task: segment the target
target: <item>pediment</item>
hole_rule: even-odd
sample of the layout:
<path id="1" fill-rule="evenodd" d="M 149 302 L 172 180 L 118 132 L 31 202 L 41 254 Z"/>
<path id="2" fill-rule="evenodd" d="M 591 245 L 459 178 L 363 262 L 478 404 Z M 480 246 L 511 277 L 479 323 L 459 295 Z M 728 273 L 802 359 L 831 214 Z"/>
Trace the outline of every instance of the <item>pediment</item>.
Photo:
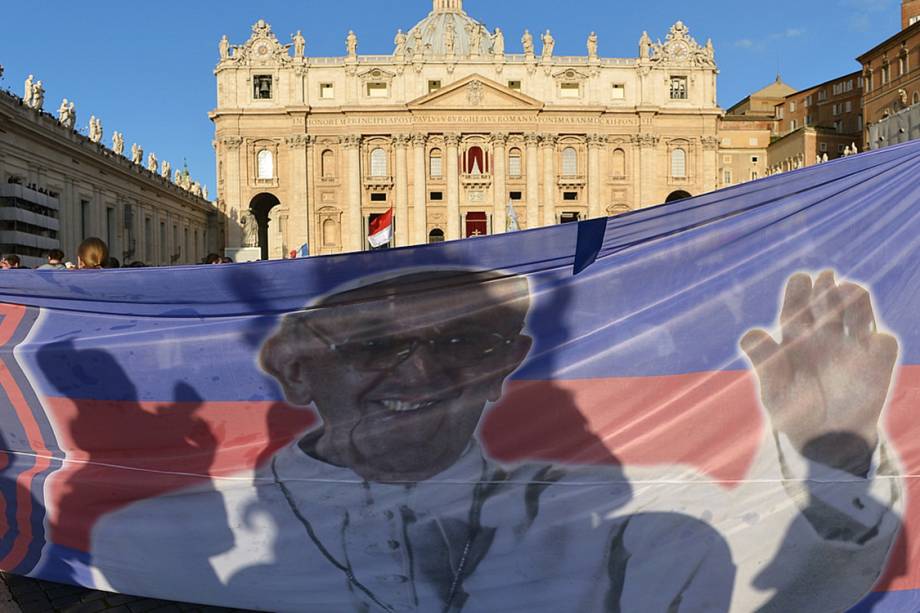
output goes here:
<path id="1" fill-rule="evenodd" d="M 430 94 L 417 99 L 409 103 L 409 109 L 460 109 L 464 110 L 483 109 L 506 109 L 537 110 L 542 109 L 543 103 L 539 101 L 479 75 L 472 75 Z"/>

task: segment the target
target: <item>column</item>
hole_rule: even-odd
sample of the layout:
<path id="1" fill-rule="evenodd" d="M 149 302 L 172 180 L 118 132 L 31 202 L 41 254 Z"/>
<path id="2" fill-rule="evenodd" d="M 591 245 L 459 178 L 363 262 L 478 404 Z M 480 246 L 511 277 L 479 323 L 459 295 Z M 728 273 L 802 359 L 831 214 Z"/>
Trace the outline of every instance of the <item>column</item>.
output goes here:
<path id="1" fill-rule="evenodd" d="M 283 255 L 286 259 L 290 250 L 299 250 L 300 246 L 308 241 L 308 230 L 309 220 L 307 212 L 307 149 L 309 137 L 303 134 L 294 134 L 285 139 L 289 149 L 289 183 L 291 187 L 291 201 L 286 203 L 288 210 L 288 225 L 286 229 L 286 251 Z"/>
<path id="2" fill-rule="evenodd" d="M 549 134 L 544 134 L 541 139 L 541 144 L 543 151 L 543 188 L 544 192 L 543 203 L 543 225 L 547 227 L 556 223 L 555 207 L 556 195 L 557 191 L 556 186 L 555 157 L 556 159 L 556 144 L 557 136 Z"/>
<path id="3" fill-rule="evenodd" d="M 705 136 L 701 138 L 702 146 L 702 173 L 701 182 L 705 193 L 716 189 L 718 182 L 718 159 L 717 155 L 719 146 L 719 137 L 714 136 Z"/>
<path id="4" fill-rule="evenodd" d="M 538 151 L 539 139 L 536 134 L 529 134 L 525 135 L 526 153 L 526 218 L 527 229 L 538 228 L 540 224 L 539 215 L 539 206 L 540 202 L 539 187 L 539 168 Z"/>
<path id="5" fill-rule="evenodd" d="M 248 203 L 241 203 L 241 189 L 244 179 L 241 175 L 241 165 L 240 161 L 242 138 L 233 136 L 223 139 L 222 144 L 223 155 L 226 163 L 225 168 L 225 191 L 224 196 L 229 214 L 233 209 L 237 210 L 236 220 L 231 214 L 231 220 L 227 228 L 226 247 L 242 247 L 242 234 L 239 221 L 242 217 L 243 211 L 248 209 Z M 157 238 L 153 241 L 156 246 L 154 261 L 158 262 L 160 254 L 159 249 L 159 224 L 155 222 L 154 233 Z"/>
<path id="6" fill-rule="evenodd" d="M 407 150 L 411 140 L 408 135 L 400 134 L 395 137 L 394 141 L 396 158 L 395 177 L 395 209 L 394 213 L 396 218 L 395 241 L 395 246 L 405 246 L 411 244 L 409 233 L 408 206 L 408 183 Z"/>
<path id="7" fill-rule="evenodd" d="M 347 179 L 347 189 L 346 222 L 343 226 L 343 250 L 350 252 L 362 250 L 363 223 L 361 199 L 362 189 L 362 180 L 360 162 L 360 149 L 361 137 L 354 135 L 349 135 L 344 140 L 344 146 L 346 151 L 347 167 L 346 173 Z"/>
<path id="8" fill-rule="evenodd" d="M 507 208 L 509 199 L 506 187 L 506 134 L 496 133 L 491 136 L 493 163 L 493 218 L 492 231 L 494 235 L 506 232 L 507 228 Z"/>
<path id="9" fill-rule="evenodd" d="M 414 150 L 414 192 L 413 203 L 414 209 L 413 214 L 413 244 L 427 244 L 427 190 L 426 179 L 427 175 L 426 152 L 426 146 L 427 136 L 422 133 L 417 133 L 412 136 L 412 142 Z"/>
<path id="10" fill-rule="evenodd" d="M 658 177 L 656 160 L 658 136 L 648 133 L 638 134 L 637 140 L 639 148 L 640 167 L 638 180 L 640 185 L 639 202 L 639 208 L 657 204 L 656 186 L 659 182 L 665 180 Z"/>
<path id="11" fill-rule="evenodd" d="M 460 197 L 459 174 L 459 136 L 455 134 L 445 134 L 444 139 L 446 147 L 446 154 L 444 160 L 447 172 L 447 240 L 455 240 L 461 238 L 460 225 L 460 214 L 459 201 Z"/>
<path id="12" fill-rule="evenodd" d="M 604 139 L 600 135 L 594 134 L 588 136 L 588 218 L 595 218 L 603 216 L 603 208 L 601 198 L 602 192 L 600 166 L 600 153 L 604 143 Z"/>
<path id="13" fill-rule="evenodd" d="M 306 142 L 306 165 L 304 171 L 305 183 L 306 221 L 306 234 L 310 255 L 320 254 L 320 235 L 317 229 L 317 217 L 315 211 L 315 189 L 314 191 L 316 176 L 315 172 L 316 166 L 316 137 L 308 134 Z"/>

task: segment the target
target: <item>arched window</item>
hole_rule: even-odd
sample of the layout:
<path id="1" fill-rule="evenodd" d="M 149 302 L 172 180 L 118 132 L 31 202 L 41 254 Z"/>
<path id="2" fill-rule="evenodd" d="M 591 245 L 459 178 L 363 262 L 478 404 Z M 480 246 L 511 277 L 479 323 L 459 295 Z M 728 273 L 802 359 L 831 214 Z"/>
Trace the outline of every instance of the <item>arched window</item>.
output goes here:
<path id="1" fill-rule="evenodd" d="M 257 155 L 257 175 L 258 179 L 274 179 L 274 168 L 272 152 L 266 149 L 261 149 Z"/>
<path id="2" fill-rule="evenodd" d="M 376 148 L 371 153 L 370 159 L 371 165 L 371 176 L 376 177 L 383 177 L 387 176 L 387 155 L 385 150 L 381 148 Z"/>
<path id="3" fill-rule="evenodd" d="M 321 156 L 321 176 L 324 178 L 331 178 L 335 176 L 335 156 L 332 150 L 324 150 Z"/>
<path id="4" fill-rule="evenodd" d="M 472 146 L 467 150 L 465 169 L 466 172 L 471 175 L 481 175 L 487 171 L 484 152 L 480 146 Z"/>
<path id="5" fill-rule="evenodd" d="M 520 149 L 516 148 L 512 148 L 509 152 L 509 156 L 508 175 L 514 178 L 518 178 L 522 176 L 522 154 Z"/>
<path id="6" fill-rule="evenodd" d="M 438 228 L 435 228 L 429 232 L 428 241 L 429 243 L 433 243 L 444 242 L 445 238 L 444 231 Z"/>
<path id="7" fill-rule="evenodd" d="M 432 149 L 429 155 L 429 172 L 431 178 L 441 178 L 443 173 L 442 160 L 442 154 L 440 149 Z"/>
<path id="8" fill-rule="evenodd" d="M 671 154 L 671 176 L 675 178 L 686 178 L 687 174 L 686 169 L 686 151 L 681 148 L 675 148 Z"/>
<path id="9" fill-rule="evenodd" d="M 572 147 L 566 147 L 562 153 L 562 175 L 567 177 L 576 176 L 578 172 L 577 151 Z"/>
<path id="10" fill-rule="evenodd" d="M 613 151 L 612 158 L 612 173 L 614 177 L 620 177 L 618 178 L 626 177 L 626 158 L 625 151 L 618 148 Z"/>

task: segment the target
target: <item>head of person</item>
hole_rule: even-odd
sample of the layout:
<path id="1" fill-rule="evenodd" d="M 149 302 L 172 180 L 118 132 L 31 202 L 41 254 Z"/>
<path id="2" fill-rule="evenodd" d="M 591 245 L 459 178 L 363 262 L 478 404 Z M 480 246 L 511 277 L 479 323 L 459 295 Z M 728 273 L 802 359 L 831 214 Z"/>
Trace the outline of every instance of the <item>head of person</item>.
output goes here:
<path id="1" fill-rule="evenodd" d="M 230 264 L 234 263 L 234 262 L 233 258 L 226 256 L 225 256 L 221 258 L 221 263 L 224 264 Z"/>
<path id="2" fill-rule="evenodd" d="M 4 269 L 16 269 L 21 267 L 21 260 L 19 256 L 14 254 L 11 254 L 4 257 L 0 262 L 0 266 Z"/>
<path id="3" fill-rule="evenodd" d="M 311 452 L 330 463 L 351 468 L 365 480 L 383 482 L 413 482 L 428 479 L 454 464 L 469 445 L 487 404 L 499 400 L 505 380 L 522 364 L 533 342 L 523 331 L 530 303 L 529 286 L 526 278 L 493 272 L 444 270 L 408 274 L 333 294 L 302 311 L 285 316 L 276 332 L 263 345 L 260 358 L 263 369 L 279 381 L 289 403 L 315 407 L 324 424 Z"/>
<path id="4" fill-rule="evenodd" d="M 108 248 L 105 242 L 95 237 L 91 237 L 84 240 L 79 246 L 77 251 L 78 261 L 78 268 L 83 269 L 98 269 L 103 267 L 107 262 L 109 257 Z"/>
<path id="5" fill-rule="evenodd" d="M 116 258 L 111 256 L 106 259 L 104 266 L 106 268 L 120 268 L 122 263 Z"/>
<path id="6" fill-rule="evenodd" d="M 64 259 L 65 255 L 61 250 L 57 249 L 53 249 L 48 252 L 47 257 L 49 264 L 62 264 Z"/>
<path id="7" fill-rule="evenodd" d="M 222 264 L 222 259 L 219 255 L 214 253 L 210 253 L 205 257 L 204 263 L 209 265 L 218 264 Z"/>

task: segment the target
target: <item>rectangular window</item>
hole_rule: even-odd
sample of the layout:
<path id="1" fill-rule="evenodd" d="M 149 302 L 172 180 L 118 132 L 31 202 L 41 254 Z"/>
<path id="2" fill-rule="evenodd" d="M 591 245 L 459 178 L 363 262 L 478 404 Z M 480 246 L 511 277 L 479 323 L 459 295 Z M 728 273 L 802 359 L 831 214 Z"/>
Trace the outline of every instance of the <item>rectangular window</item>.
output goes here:
<path id="1" fill-rule="evenodd" d="M 625 84 L 615 83 L 612 87 L 612 98 L 615 100 L 625 100 Z"/>
<path id="2" fill-rule="evenodd" d="M 843 133 L 843 122 L 840 120 L 836 120 L 834 123 L 835 131 L 839 133 Z"/>
<path id="3" fill-rule="evenodd" d="M 906 62 L 904 57 L 900 57 L 899 60 L 899 76 L 902 76 L 906 74 Z"/>
<path id="4" fill-rule="evenodd" d="M 442 165 L 442 159 L 440 155 L 431 155 L 430 158 L 430 166 L 429 170 L 431 178 L 441 178 L 443 170 Z"/>
<path id="5" fill-rule="evenodd" d="M 844 108 L 846 113 L 852 112 L 852 101 L 846 101 Z"/>
<path id="6" fill-rule="evenodd" d="M 723 172 L 723 184 L 727 185 L 731 185 L 732 183 L 732 173 L 731 169 L 724 169 Z"/>
<path id="7" fill-rule="evenodd" d="M 115 232 L 116 228 L 115 211 L 114 207 L 106 207 L 106 241 L 111 251 L 115 241 Z"/>
<path id="8" fill-rule="evenodd" d="M 757 137 L 750 137 L 749 140 L 749 146 L 757 146 L 759 142 Z"/>
<path id="9" fill-rule="evenodd" d="M 732 144 L 732 139 L 729 137 L 723 137 L 721 142 L 722 146 L 727 147 L 731 146 Z"/>
<path id="10" fill-rule="evenodd" d="M 563 200 L 566 201 L 577 201 L 578 199 L 578 193 L 576 192 L 564 192 L 563 195 Z"/>
<path id="11" fill-rule="evenodd" d="M 828 148 L 827 144 L 826 142 L 822 142 L 821 144 L 820 142 L 819 150 L 822 152 L 827 152 Z"/>
<path id="12" fill-rule="evenodd" d="M 789 106 L 790 113 L 791 112 L 795 112 L 797 107 L 796 106 L 796 102 L 794 101 L 790 101 Z M 805 105 L 806 107 L 809 105 L 810 97 L 806 99 Z"/>
<path id="13" fill-rule="evenodd" d="M 159 240 L 160 246 L 160 263 L 164 263 L 168 261 L 167 250 L 167 243 L 166 222 L 160 222 Z"/>
<path id="14" fill-rule="evenodd" d="M 520 92 L 522 87 L 521 81 L 517 80 L 511 80 L 507 82 L 507 84 L 508 88 L 512 90 Z"/>
<path id="15" fill-rule="evenodd" d="M 509 192 L 509 199 L 513 201 L 518 201 L 522 200 L 522 192 L 520 191 L 511 191 L 513 192 Z"/>
<path id="16" fill-rule="evenodd" d="M 811 125 L 812 123 L 812 116 L 810 115 L 806 115 L 805 120 L 805 124 L 803 125 Z"/>
<path id="17" fill-rule="evenodd" d="M 562 212 L 560 215 L 560 223 L 564 224 L 567 223 L 572 223 L 580 221 L 581 214 L 578 212 Z"/>
<path id="18" fill-rule="evenodd" d="M 837 147 L 837 152 L 840 153 L 844 153 L 846 147 L 844 145 L 840 144 L 838 144 Z"/>
<path id="19" fill-rule="evenodd" d="M 563 98 L 576 98 L 580 97 L 580 84 L 576 82 L 565 82 L 560 84 L 560 91 L 559 95 Z"/>
<path id="20" fill-rule="evenodd" d="M 782 106 L 778 106 L 777 109 L 777 118 L 779 119 L 783 119 L 784 117 L 784 107 Z"/>
<path id="21" fill-rule="evenodd" d="M 732 162 L 732 156 L 730 155 L 723 155 L 723 164 L 731 164 Z"/>
<path id="22" fill-rule="evenodd" d="M 387 194 L 384 192 L 375 192 L 370 194 L 370 198 L 371 202 L 387 202 Z"/>
<path id="23" fill-rule="evenodd" d="M 840 108 L 839 104 L 835 103 L 832 106 L 832 114 L 836 116 L 840 114 Z"/>
<path id="24" fill-rule="evenodd" d="M 443 192 L 438 191 L 436 192 L 430 192 L 429 200 L 433 201 L 442 201 L 443 199 Z"/>
<path id="25" fill-rule="evenodd" d="M 81 240 L 87 238 L 91 230 L 91 203 L 86 200 L 81 200 Z"/>
<path id="26" fill-rule="evenodd" d="M 753 164 L 757 164 L 759 161 L 759 157 L 757 156 L 751 156 L 751 163 Z"/>
<path id="27" fill-rule="evenodd" d="M 522 159 L 521 155 L 511 155 L 509 158 L 508 175 L 514 178 L 518 178 L 522 176 Z"/>
<path id="28" fill-rule="evenodd" d="M 152 221 L 150 217 L 145 217 L 144 228 L 144 259 L 149 262 L 153 260 L 154 255 L 153 246 Z"/>
<path id="29" fill-rule="evenodd" d="M 881 81 L 882 85 L 887 84 L 889 80 L 889 66 L 885 64 L 882 68 L 881 73 Z"/>
<path id="30" fill-rule="evenodd" d="M 172 230 L 172 238 L 173 254 L 170 255 L 181 255 L 179 242 L 178 231 L 178 225 L 173 225 Z"/>
<path id="31" fill-rule="evenodd" d="M 328 100 L 329 99 L 334 99 L 335 95 L 334 90 L 334 85 L 331 83 L 321 83 L 320 86 L 320 98 Z"/>
<path id="32" fill-rule="evenodd" d="M 442 85 L 440 80 L 428 80 L 428 93 L 432 93 L 440 89 Z"/>
<path id="33" fill-rule="evenodd" d="M 797 129 L 797 121 L 796 119 L 792 119 L 790 123 L 790 127 L 793 131 Z"/>
<path id="34" fill-rule="evenodd" d="M 257 75 L 253 77 L 253 99 L 272 99 L 272 81 L 273 79 L 271 75 Z"/>
<path id="35" fill-rule="evenodd" d="M 388 84 L 384 82 L 372 82 L 367 84 L 367 96 L 373 98 L 383 98 L 388 97 Z"/>
<path id="36" fill-rule="evenodd" d="M 670 82 L 670 99 L 675 100 L 684 100 L 688 99 L 687 78 L 682 76 L 680 77 L 671 77 Z"/>
<path id="37" fill-rule="evenodd" d="M 827 99 L 827 94 L 826 90 L 823 89 L 818 92 L 818 100 L 819 102 L 824 101 Z"/>

